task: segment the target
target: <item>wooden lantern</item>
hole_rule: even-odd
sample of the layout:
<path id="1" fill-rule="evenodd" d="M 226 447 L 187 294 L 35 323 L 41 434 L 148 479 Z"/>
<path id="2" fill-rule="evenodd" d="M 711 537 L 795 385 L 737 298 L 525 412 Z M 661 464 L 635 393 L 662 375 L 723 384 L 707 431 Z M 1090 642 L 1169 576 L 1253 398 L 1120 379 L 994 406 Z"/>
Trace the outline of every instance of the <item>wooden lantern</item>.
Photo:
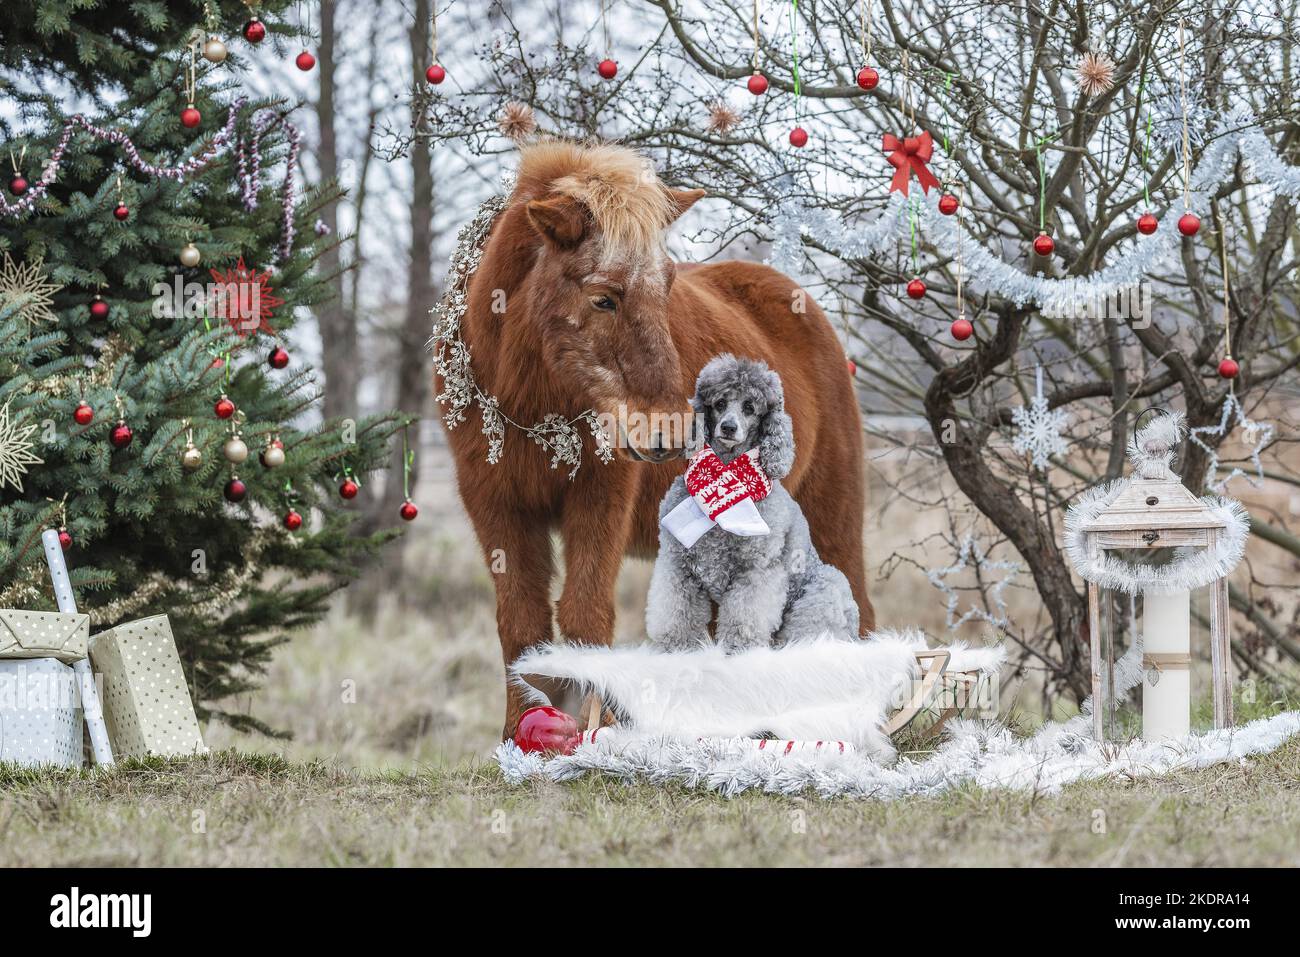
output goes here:
<path id="1" fill-rule="evenodd" d="M 1135 474 L 1084 495 L 1067 516 L 1067 551 L 1087 583 L 1094 737 L 1104 741 L 1104 716 L 1115 709 L 1115 616 L 1102 614 L 1114 590 L 1143 597 L 1142 631 L 1143 739 L 1150 740 L 1177 738 L 1188 733 L 1190 716 L 1190 592 L 1208 587 L 1214 722 L 1216 728 L 1231 727 L 1233 720 L 1230 675 L 1230 639 L 1228 575 L 1240 559 L 1248 529 L 1248 519 L 1238 502 L 1215 497 L 1197 498 L 1180 481 L 1169 465 L 1183 429 L 1180 416 L 1165 416 L 1139 432 L 1129 451 Z M 1129 564 L 1109 552 L 1152 550 L 1162 548 L 1180 548 L 1176 561 L 1166 566 Z"/>

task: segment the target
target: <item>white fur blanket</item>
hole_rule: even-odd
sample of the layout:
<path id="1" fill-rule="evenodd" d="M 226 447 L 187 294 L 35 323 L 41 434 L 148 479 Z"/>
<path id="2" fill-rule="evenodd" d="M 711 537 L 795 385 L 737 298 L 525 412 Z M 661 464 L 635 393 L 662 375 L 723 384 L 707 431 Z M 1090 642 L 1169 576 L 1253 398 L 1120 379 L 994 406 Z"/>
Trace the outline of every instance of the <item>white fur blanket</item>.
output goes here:
<path id="1" fill-rule="evenodd" d="M 915 653 L 926 649 L 926 637 L 918 631 L 879 633 L 866 642 L 828 638 L 789 644 L 779 649 L 759 648 L 728 655 L 715 645 L 688 652 L 666 653 L 648 645 L 612 648 L 558 644 L 539 647 L 519 658 L 511 668 L 515 680 L 529 687 L 536 702 L 547 700 L 528 683 L 537 676 L 572 681 L 583 694 L 594 690 L 618 716 L 620 728 L 644 735 L 685 739 L 751 737 L 767 733 L 783 739 L 846 741 L 880 761 L 893 759 L 893 745 L 880 728 L 888 714 L 907 702 L 919 673 Z M 948 670 L 996 673 L 1004 657 L 998 648 L 974 649 L 959 643 L 947 648 L 951 655 Z"/>
<path id="2" fill-rule="evenodd" d="M 610 650 L 559 645 L 533 651 L 515 664 L 516 681 L 535 674 L 568 679 L 601 695 L 621 715 L 620 731 L 557 757 L 523 752 L 511 741 L 499 746 L 495 755 L 506 779 L 517 784 L 535 776 L 564 782 L 591 772 L 657 784 L 674 783 L 733 795 L 753 787 L 771 793 L 890 799 L 936 794 L 965 785 L 1053 794 L 1074 781 L 1114 776 L 1139 777 L 1209 766 L 1272 751 L 1300 732 L 1300 711 L 1287 712 L 1234 728 L 1189 735 L 1182 741 L 1101 746 L 1091 738 L 1091 714 L 1048 725 L 1030 738 L 1020 737 L 993 721 L 953 720 L 943 741 L 931 755 L 894 761 L 894 750 L 878 726 L 916 675 L 914 653 L 924 647 L 924 637 L 913 631 L 862 642 L 823 641 L 725 656 L 713 649 L 669 656 L 644 647 Z M 847 740 L 860 750 L 782 754 L 757 750 L 742 738 L 764 731 L 792 739 Z M 949 670 L 996 671 L 1003 657 L 998 649 L 970 649 L 955 644 Z"/>

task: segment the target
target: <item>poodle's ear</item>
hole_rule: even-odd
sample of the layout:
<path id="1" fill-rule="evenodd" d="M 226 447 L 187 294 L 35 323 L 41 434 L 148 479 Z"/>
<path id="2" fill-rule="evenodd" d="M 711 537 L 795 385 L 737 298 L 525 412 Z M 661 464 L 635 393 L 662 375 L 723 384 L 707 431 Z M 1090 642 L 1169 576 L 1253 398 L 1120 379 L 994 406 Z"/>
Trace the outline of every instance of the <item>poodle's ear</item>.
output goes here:
<path id="1" fill-rule="evenodd" d="M 762 427 L 762 437 L 759 443 L 759 465 L 771 480 L 780 480 L 787 476 L 792 469 L 795 449 L 792 421 L 781 405 L 769 410 L 764 419 Z"/>

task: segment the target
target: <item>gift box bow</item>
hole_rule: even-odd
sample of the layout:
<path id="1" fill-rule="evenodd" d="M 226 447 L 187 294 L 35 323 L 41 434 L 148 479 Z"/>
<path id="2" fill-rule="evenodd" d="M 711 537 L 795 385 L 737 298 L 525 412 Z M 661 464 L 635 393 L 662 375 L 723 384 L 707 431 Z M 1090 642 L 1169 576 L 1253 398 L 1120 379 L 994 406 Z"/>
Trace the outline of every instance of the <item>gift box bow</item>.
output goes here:
<path id="1" fill-rule="evenodd" d="M 65 663 L 86 659 L 89 633 L 89 616 L 85 614 L 73 614 L 0 609 L 0 658 L 54 658 Z"/>

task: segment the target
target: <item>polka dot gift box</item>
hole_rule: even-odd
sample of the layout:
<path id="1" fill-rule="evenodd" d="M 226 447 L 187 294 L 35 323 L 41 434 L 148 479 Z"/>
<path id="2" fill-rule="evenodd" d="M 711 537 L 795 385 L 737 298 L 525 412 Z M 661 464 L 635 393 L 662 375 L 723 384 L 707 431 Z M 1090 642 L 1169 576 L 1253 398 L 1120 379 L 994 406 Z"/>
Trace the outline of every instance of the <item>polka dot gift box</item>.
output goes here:
<path id="1" fill-rule="evenodd" d="M 83 716 L 73 668 L 57 660 L 48 657 L 28 659 L 7 658 L 0 661 L 0 761 L 29 766 L 49 765 L 72 768 L 82 767 L 83 761 Z"/>
<path id="2" fill-rule="evenodd" d="M 0 659 L 54 658 L 66 664 L 86 657 L 89 631 L 89 615 L 0 609 Z"/>
<path id="3" fill-rule="evenodd" d="M 150 755 L 171 756 L 207 753 L 167 617 L 160 615 L 127 623 L 91 637 L 89 650 L 92 666 L 103 682 L 103 706 L 113 753 L 119 758 Z"/>

